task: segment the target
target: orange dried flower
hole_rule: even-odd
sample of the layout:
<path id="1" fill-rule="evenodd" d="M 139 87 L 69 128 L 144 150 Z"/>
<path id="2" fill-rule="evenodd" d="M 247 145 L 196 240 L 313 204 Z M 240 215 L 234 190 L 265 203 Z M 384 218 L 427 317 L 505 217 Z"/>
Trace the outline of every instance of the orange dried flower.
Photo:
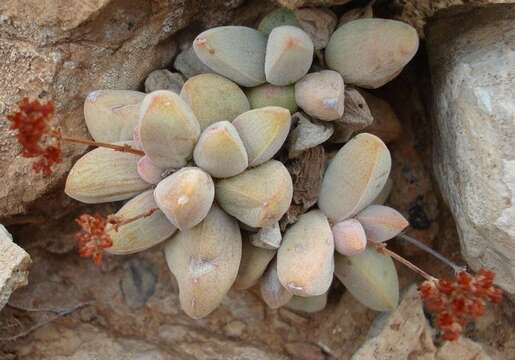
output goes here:
<path id="1" fill-rule="evenodd" d="M 419 292 L 428 310 L 435 315 L 436 323 L 442 332 L 443 338 L 452 341 L 458 339 L 463 329 L 467 323 L 483 315 L 486 310 L 486 303 L 491 302 L 497 304 L 502 301 L 502 290 L 493 286 L 495 274 L 491 270 L 482 269 L 474 276 L 464 272 L 460 272 L 456 274 L 456 278 L 452 281 L 447 280 L 425 281 L 419 287 Z"/>
<path id="2" fill-rule="evenodd" d="M 82 257 L 91 257 L 98 266 L 101 262 L 103 254 L 105 248 L 111 247 L 113 243 L 111 238 L 106 231 L 106 226 L 112 222 L 98 214 L 93 215 L 83 214 L 74 220 L 81 226 L 81 230 L 76 236 L 78 243 L 79 255 Z"/>
<path id="3" fill-rule="evenodd" d="M 10 129 L 17 130 L 16 139 L 23 149 L 21 155 L 27 158 L 40 158 L 33 163 L 33 168 L 36 173 L 41 172 L 45 175 L 50 175 L 54 164 L 61 162 L 61 151 L 59 139 L 51 134 L 50 121 L 54 113 L 54 105 L 51 101 L 44 103 L 37 100 L 32 101 L 25 97 L 18 104 L 18 110 L 6 116 L 11 123 Z"/>

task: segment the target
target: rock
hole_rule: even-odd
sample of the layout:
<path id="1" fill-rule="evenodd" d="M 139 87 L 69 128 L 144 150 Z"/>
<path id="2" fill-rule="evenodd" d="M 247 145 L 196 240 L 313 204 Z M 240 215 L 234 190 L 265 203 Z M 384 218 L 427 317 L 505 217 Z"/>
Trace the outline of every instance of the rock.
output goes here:
<path id="1" fill-rule="evenodd" d="M 158 90 L 170 90 L 178 94 L 179 94 L 184 84 L 183 76 L 179 73 L 173 73 L 165 69 L 160 70 L 155 70 L 146 77 L 145 84 L 145 92 L 148 93 Z"/>
<path id="2" fill-rule="evenodd" d="M 426 338 L 426 332 L 429 331 L 428 324 L 424 314 L 422 303 L 415 285 L 413 285 L 407 291 L 397 309 L 391 313 L 378 315 L 368 335 L 372 335 L 352 357 L 352 360 L 362 360 L 375 359 L 390 360 L 414 358 L 421 359 L 426 359 L 425 355 L 431 355 L 436 351 L 430 337 Z M 420 347 L 424 350 L 421 354 Z M 427 357 L 428 360 L 434 357 Z M 424 346 L 420 346 L 422 341 Z"/>
<path id="3" fill-rule="evenodd" d="M 436 360 L 453 360 L 457 359 L 464 360 L 490 360 L 491 358 L 483 349 L 480 345 L 473 341 L 464 337 L 460 337 L 457 341 L 449 342 L 445 342 L 441 348 L 438 351 L 436 355 Z"/>
<path id="4" fill-rule="evenodd" d="M 514 148 L 515 128 L 514 124 L 515 108 L 513 100 L 515 96 L 515 48 L 506 45 L 515 42 L 513 23 L 515 19 L 515 3 L 474 9 L 463 7 L 444 12 L 429 24 L 427 37 L 433 89 L 434 161 L 435 174 L 444 198 L 448 204 L 456 220 L 464 257 L 474 270 L 484 267 L 496 269 L 496 283 L 511 294 L 515 294 L 515 165 Z"/>
<path id="5" fill-rule="evenodd" d="M 28 284 L 28 268 L 31 263 L 31 257 L 23 249 L 14 243 L 11 235 L 7 231 L 4 226 L 0 224 L 0 311 L 8 301 L 11 294 L 14 291 L 18 288 Z"/>
<path id="6" fill-rule="evenodd" d="M 467 5 L 474 6 L 479 6 L 487 4 L 504 3 L 512 3 L 512 0 L 469 0 L 465 1 L 461 0 L 408 0 L 394 0 L 389 3 L 390 9 L 395 9 L 396 18 L 409 23 L 416 28 L 422 38 L 424 37 L 424 32 L 428 30 L 424 28 L 428 19 L 430 19 L 437 11 L 466 3 Z"/>
<path id="7" fill-rule="evenodd" d="M 198 58 L 193 49 L 194 48 L 190 46 L 189 48 L 180 52 L 177 56 L 174 62 L 174 67 L 187 78 L 193 77 L 193 76 L 205 73 L 212 73 L 213 71 Z"/>
<path id="8" fill-rule="evenodd" d="M 318 50 L 325 48 L 333 31 L 335 30 L 338 20 L 336 16 L 332 10 L 325 8 L 305 8 L 303 9 L 299 9 L 295 11 L 295 15 L 301 27 L 312 39 L 315 49 Z"/>
<path id="9" fill-rule="evenodd" d="M 224 326 L 223 331 L 224 329 L 224 334 L 229 337 L 234 337 L 236 338 L 241 337 L 246 327 L 245 323 L 241 321 L 236 320 L 230 322 Z"/>
<path id="10" fill-rule="evenodd" d="M 193 6 L 194 1 L 170 0 L 119 2 L 112 0 L 69 0 L 64 7 L 56 7 L 53 3 L 28 0 L 23 2 L 1 1 L 0 9 L 0 100 L 6 104 L 4 114 L 11 112 L 15 107 L 15 103 L 23 96 L 54 100 L 57 108 L 54 125 L 61 127 L 67 135 L 77 137 L 88 137 L 82 114 L 82 107 L 86 94 L 96 89 L 136 89 L 151 71 L 165 67 L 174 58 L 176 47 L 173 34 L 185 27 L 194 19 L 201 26 L 226 23 L 237 15 L 251 21 L 257 18 L 264 9 L 256 9 L 254 4 L 248 4 L 252 11 L 233 10 L 234 1 L 214 0 L 203 6 Z M 0 218 L 24 213 L 32 203 L 57 185 L 74 161 L 86 149 L 81 146 L 65 146 L 64 161 L 57 166 L 54 176 L 46 177 L 32 173 L 30 166 L 31 160 L 17 156 L 20 150 L 7 122 L 0 121 L 0 193 Z M 210 13 L 205 17 L 199 15 Z"/>
<path id="11" fill-rule="evenodd" d="M 139 308 L 145 305 L 149 298 L 154 294 L 157 280 L 157 271 L 151 263 L 143 259 L 133 258 L 125 264 L 125 272 L 120 282 L 120 287 L 127 305 L 131 308 Z"/>
<path id="12" fill-rule="evenodd" d="M 303 342 L 294 342 L 285 344 L 285 348 L 288 353 L 295 359 L 302 360 L 323 360 L 326 358 L 320 348 L 314 344 Z"/>
<path id="13" fill-rule="evenodd" d="M 308 6 L 329 6 L 342 5 L 347 3 L 352 0 L 276 0 L 280 5 L 290 9 L 294 9 L 303 7 Z"/>
<path id="14" fill-rule="evenodd" d="M 320 333 L 320 337 L 317 343 L 325 352 L 331 355 L 330 359 L 349 359 L 355 351 L 356 352 L 366 339 L 368 330 L 377 314 L 377 313 L 361 305 L 349 292 L 345 292 L 335 306 L 330 308 L 329 316 L 323 316 L 324 320 L 321 326 Z M 328 308 L 332 305 L 328 303 Z M 327 310 L 321 313 L 324 314 Z"/>

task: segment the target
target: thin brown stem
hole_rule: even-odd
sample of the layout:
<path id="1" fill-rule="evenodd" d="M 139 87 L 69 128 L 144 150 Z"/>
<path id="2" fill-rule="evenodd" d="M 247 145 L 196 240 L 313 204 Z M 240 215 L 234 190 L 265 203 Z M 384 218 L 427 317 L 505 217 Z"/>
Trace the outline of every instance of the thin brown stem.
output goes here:
<path id="1" fill-rule="evenodd" d="M 115 231 L 118 231 L 119 227 L 125 225 L 126 225 L 142 218 L 144 218 L 150 216 L 159 209 L 157 208 L 152 208 L 147 211 L 136 216 L 126 219 L 121 218 L 117 218 L 116 215 L 113 215 L 108 218 L 108 221 L 112 224 Z"/>
<path id="2" fill-rule="evenodd" d="M 369 241 L 368 243 L 372 246 L 378 251 L 390 256 L 407 267 L 427 280 L 432 281 L 436 281 L 437 279 L 424 271 L 414 264 L 396 253 L 386 248 L 385 244 Z"/>
<path id="3" fill-rule="evenodd" d="M 114 150 L 143 156 L 145 155 L 144 151 L 134 148 L 127 144 L 121 145 L 117 145 L 108 143 L 98 142 L 86 139 L 77 138 L 65 136 L 61 135 L 57 133 L 56 136 L 59 140 L 66 142 L 80 144 L 89 145 L 99 147 L 109 148 Z"/>

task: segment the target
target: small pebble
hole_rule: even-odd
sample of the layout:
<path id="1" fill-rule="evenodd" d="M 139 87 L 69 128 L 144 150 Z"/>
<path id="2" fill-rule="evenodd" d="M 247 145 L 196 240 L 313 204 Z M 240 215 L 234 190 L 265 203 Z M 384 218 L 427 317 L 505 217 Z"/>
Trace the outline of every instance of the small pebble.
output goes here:
<path id="1" fill-rule="evenodd" d="M 238 320 L 234 320 L 225 325 L 223 329 L 225 335 L 229 337 L 240 338 L 245 330 L 247 326 L 244 322 Z"/>
<path id="2" fill-rule="evenodd" d="M 183 76 L 179 73 L 173 73 L 165 69 L 160 70 L 156 70 L 149 74 L 145 81 L 145 92 L 148 93 L 158 90 L 170 90 L 178 94 L 179 94 L 184 84 L 184 80 Z"/>
<path id="3" fill-rule="evenodd" d="M 125 271 L 120 282 L 120 287 L 125 301 L 130 308 L 139 308 L 145 305 L 149 298 L 154 294 L 157 280 L 157 274 L 153 264 L 143 259 L 134 258 L 125 263 Z"/>
<path id="4" fill-rule="evenodd" d="M 188 48 L 188 49 L 181 51 L 174 61 L 174 65 L 175 69 L 179 71 L 184 77 L 189 78 L 199 74 L 208 73 L 212 73 L 213 71 L 201 61 L 195 53 L 192 47 Z"/>

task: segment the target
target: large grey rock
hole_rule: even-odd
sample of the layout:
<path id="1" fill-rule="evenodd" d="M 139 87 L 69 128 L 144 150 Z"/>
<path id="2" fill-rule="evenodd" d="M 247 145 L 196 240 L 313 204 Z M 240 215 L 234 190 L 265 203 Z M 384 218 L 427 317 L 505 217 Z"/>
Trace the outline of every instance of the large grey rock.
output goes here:
<path id="1" fill-rule="evenodd" d="M 27 285 L 28 269 L 31 262 L 30 256 L 20 247 L 13 242 L 11 236 L 7 231 L 4 226 L 0 224 L 0 310 L 4 307 L 13 291 L 20 287 Z"/>
<path id="2" fill-rule="evenodd" d="M 465 7 L 456 8 L 442 13 L 429 25 L 427 34 L 430 66 L 433 87 L 434 147 L 434 168 L 442 193 L 456 220 L 461 242 L 462 253 L 471 267 L 476 270 L 481 267 L 491 268 L 497 273 L 496 282 L 511 294 L 515 293 L 515 75 L 515 4 L 504 4 L 470 9 Z"/>

